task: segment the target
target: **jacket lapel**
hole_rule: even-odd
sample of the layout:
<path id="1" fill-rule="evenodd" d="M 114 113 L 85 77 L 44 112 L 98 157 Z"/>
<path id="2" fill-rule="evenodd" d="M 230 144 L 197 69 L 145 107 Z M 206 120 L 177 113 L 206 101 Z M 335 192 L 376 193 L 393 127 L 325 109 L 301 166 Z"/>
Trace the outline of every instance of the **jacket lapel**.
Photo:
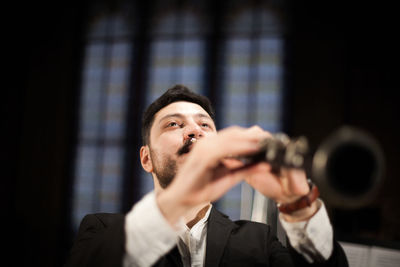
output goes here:
<path id="1" fill-rule="evenodd" d="M 179 251 L 176 245 L 170 252 L 159 259 L 153 266 L 156 267 L 183 267 L 183 265 Z"/>
<path id="2" fill-rule="evenodd" d="M 205 266 L 218 266 L 222 257 L 228 240 L 231 232 L 236 226 L 229 218 L 218 211 L 214 208 L 212 208 L 209 219 L 208 224 L 207 236 L 206 247 L 206 251 Z"/>

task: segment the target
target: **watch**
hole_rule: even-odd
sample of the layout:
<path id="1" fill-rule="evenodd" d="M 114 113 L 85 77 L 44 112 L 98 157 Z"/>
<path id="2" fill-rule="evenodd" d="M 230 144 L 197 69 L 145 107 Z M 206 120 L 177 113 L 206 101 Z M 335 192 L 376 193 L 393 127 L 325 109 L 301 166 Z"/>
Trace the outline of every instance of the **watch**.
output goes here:
<path id="1" fill-rule="evenodd" d="M 310 189 L 308 194 L 303 196 L 294 202 L 284 204 L 278 203 L 277 206 L 280 212 L 288 214 L 290 214 L 298 210 L 311 206 L 312 203 L 318 198 L 320 194 L 317 186 L 309 180 L 308 181 L 310 188 Z"/>

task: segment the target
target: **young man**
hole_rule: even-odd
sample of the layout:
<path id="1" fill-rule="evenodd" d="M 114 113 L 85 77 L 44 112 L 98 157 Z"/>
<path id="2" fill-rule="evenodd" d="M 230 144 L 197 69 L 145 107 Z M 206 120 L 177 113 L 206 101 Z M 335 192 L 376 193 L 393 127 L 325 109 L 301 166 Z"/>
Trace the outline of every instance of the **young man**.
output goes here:
<path id="1" fill-rule="evenodd" d="M 258 127 L 247 128 L 231 127 L 217 132 L 214 121 L 214 113 L 207 98 L 193 93 L 183 86 L 178 85 L 170 89 L 148 107 L 144 115 L 142 128 L 143 144 L 140 151 L 141 162 L 144 170 L 152 174 L 154 182 L 154 191 L 148 194 L 125 215 L 107 214 L 88 215 L 83 220 L 68 263 L 69 266 L 304 266 L 312 263 L 316 266 L 347 266 L 347 260 L 339 244 L 333 238 L 332 229 L 323 202 L 317 199 L 315 187 L 311 190 L 303 171 L 283 169 L 277 174 L 271 171 L 271 167 L 268 163 L 262 162 L 246 167 L 234 157 L 255 154 L 260 148 L 260 141 L 272 136 Z M 258 191 L 281 205 L 281 222 L 286 230 L 291 245 L 287 248 L 283 247 L 271 233 L 268 225 L 245 221 L 233 222 L 214 208 L 211 203 L 222 196 L 235 185 L 244 180 Z"/>

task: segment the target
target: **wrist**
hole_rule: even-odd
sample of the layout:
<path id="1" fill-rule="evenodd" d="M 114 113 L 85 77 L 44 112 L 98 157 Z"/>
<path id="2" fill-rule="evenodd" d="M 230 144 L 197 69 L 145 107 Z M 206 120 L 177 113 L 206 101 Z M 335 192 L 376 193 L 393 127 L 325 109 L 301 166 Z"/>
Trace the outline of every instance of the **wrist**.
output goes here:
<path id="1" fill-rule="evenodd" d="M 316 214 L 320 207 L 320 202 L 318 201 L 314 201 L 311 205 L 299 210 L 297 210 L 289 214 L 285 213 L 281 213 L 284 220 L 288 222 L 293 222 L 306 221 Z"/>
<path id="2" fill-rule="evenodd" d="M 178 198 L 169 192 L 169 190 L 159 192 L 156 196 L 156 202 L 159 208 L 161 213 L 171 226 L 173 226 L 177 224 L 188 210 L 189 209 L 180 203 Z"/>
<path id="3" fill-rule="evenodd" d="M 295 201 L 290 203 L 278 203 L 278 207 L 279 211 L 287 217 L 288 216 L 299 219 L 306 219 L 312 216 L 316 212 L 318 208 L 315 202 L 319 196 L 319 192 L 317 187 L 309 180 L 308 181 L 310 188 L 309 192 L 305 195 L 299 198 Z"/>

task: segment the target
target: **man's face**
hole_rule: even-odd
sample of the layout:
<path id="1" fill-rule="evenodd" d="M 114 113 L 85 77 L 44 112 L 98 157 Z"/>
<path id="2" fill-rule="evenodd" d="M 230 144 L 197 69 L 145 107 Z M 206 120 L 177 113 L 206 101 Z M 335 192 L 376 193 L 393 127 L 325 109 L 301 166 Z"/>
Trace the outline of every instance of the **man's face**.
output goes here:
<path id="1" fill-rule="evenodd" d="M 189 102 L 180 101 L 169 104 L 156 113 L 153 124 L 150 131 L 150 154 L 153 167 L 153 172 L 157 177 L 162 188 L 164 188 L 169 185 L 179 168 L 183 163 L 188 155 L 184 152 L 190 152 L 190 148 L 188 140 L 192 138 L 198 139 L 210 135 L 216 134 L 216 128 L 214 123 L 209 115 L 200 105 Z"/>

